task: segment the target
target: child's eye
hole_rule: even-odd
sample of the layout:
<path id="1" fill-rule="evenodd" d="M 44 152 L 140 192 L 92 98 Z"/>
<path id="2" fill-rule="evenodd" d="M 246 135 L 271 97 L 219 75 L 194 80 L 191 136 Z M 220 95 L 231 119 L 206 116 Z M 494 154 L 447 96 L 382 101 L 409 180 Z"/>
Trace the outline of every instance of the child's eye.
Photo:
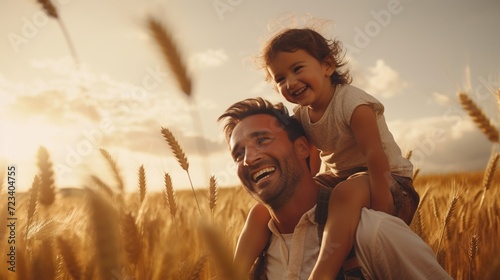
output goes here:
<path id="1" fill-rule="evenodd" d="M 280 77 L 278 78 L 276 78 L 275 81 L 276 84 L 280 84 L 283 80 L 284 82 L 284 78 Z"/>
<path id="2" fill-rule="evenodd" d="M 304 66 L 297 66 L 294 68 L 294 72 L 296 72 L 300 71 L 303 67 Z"/>

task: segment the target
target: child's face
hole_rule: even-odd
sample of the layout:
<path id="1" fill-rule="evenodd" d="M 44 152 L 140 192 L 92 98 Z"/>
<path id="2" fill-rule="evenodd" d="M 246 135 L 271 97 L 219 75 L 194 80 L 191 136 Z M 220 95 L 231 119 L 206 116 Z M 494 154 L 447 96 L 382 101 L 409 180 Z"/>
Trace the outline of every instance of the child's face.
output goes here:
<path id="1" fill-rule="evenodd" d="M 267 68 L 268 71 L 278 91 L 287 101 L 304 106 L 309 106 L 314 109 L 316 107 L 322 107 L 330 101 L 332 90 L 332 86 L 330 78 L 336 68 L 329 63 L 319 61 L 304 50 L 300 49 L 293 52 L 278 52 Z"/>

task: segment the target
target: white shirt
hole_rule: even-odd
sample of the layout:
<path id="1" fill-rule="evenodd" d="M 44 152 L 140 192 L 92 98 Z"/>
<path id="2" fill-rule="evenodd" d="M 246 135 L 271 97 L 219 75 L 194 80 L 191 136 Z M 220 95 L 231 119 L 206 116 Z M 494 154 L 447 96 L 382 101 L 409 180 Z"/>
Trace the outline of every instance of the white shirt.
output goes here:
<path id="1" fill-rule="evenodd" d="M 374 210 L 363 208 L 361 212 L 361 219 L 357 230 L 355 242 L 355 251 L 366 279 L 440 279 L 452 279 L 439 264 L 432 249 L 399 218 Z M 317 225 L 314 221 L 316 206 L 304 214 L 297 225 L 293 234 L 281 235 L 272 220 L 268 223 L 272 234 L 267 254 L 266 276 L 270 280 L 295 280 L 308 279 L 319 253 L 319 242 L 317 232 Z"/>

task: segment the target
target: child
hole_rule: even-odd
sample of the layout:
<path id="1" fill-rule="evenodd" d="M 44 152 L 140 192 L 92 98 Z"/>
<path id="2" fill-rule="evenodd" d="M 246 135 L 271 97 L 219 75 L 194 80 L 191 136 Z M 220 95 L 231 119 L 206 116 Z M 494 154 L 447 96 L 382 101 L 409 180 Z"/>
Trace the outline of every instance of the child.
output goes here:
<path id="1" fill-rule="evenodd" d="M 318 259 L 312 271 L 310 279 L 334 279 L 353 245 L 362 207 L 378 210 L 400 217 L 409 225 L 419 203 L 419 197 L 412 185 L 413 166 L 403 155 L 388 129 L 383 115 L 384 107 L 378 100 L 360 89 L 350 85 L 351 79 L 348 71 L 339 69 L 346 65 L 339 40 L 328 40 L 315 31 L 307 28 L 285 30 L 271 39 L 264 48 L 262 54 L 263 67 L 266 69 L 267 79 L 273 82 L 277 91 L 288 101 L 298 105 L 294 109 L 294 115 L 302 124 L 311 143 L 319 150 L 321 159 L 327 170 L 315 177 L 317 182 L 333 188 L 328 217 L 324 232 Z M 267 225 L 269 214 L 264 206 L 256 205 L 250 211 L 246 224 L 238 241 L 234 260 L 247 270 L 266 245 L 269 237 Z M 312 174 L 319 172 L 318 161 L 311 157 Z M 246 228 L 253 228 L 252 233 Z"/>

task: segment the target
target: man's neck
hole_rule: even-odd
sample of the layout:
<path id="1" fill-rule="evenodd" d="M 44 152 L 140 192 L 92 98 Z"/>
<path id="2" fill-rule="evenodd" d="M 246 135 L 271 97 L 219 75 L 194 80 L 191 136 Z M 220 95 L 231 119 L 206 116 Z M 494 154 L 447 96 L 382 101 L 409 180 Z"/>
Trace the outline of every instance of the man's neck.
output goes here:
<path id="1" fill-rule="evenodd" d="M 274 223 L 282 234 L 292 233 L 303 215 L 313 207 L 317 203 L 317 199 L 319 187 L 312 178 L 308 178 L 305 182 L 299 183 L 301 184 L 296 190 L 293 196 L 284 206 L 277 210 L 269 209 Z"/>

